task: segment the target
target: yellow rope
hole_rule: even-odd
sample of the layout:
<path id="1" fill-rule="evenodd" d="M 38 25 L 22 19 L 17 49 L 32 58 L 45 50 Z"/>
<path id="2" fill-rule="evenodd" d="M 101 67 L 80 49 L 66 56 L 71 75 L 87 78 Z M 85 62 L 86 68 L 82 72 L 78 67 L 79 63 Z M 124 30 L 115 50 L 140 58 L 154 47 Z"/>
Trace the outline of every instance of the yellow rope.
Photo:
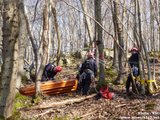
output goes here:
<path id="1" fill-rule="evenodd" d="M 155 80 L 147 80 L 147 83 L 156 82 Z"/>
<path id="2" fill-rule="evenodd" d="M 133 77 L 133 79 L 138 81 L 142 84 L 145 84 L 145 80 L 144 79 L 140 79 L 140 76 L 136 76 L 138 77 Z"/>

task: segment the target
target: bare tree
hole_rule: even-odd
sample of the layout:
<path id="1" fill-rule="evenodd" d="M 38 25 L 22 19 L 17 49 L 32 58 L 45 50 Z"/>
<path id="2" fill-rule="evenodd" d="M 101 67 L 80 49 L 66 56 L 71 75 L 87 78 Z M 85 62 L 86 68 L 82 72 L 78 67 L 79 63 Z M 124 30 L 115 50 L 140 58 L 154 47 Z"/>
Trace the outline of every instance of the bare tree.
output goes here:
<path id="1" fill-rule="evenodd" d="M 112 18 L 114 30 L 114 34 L 115 40 L 118 40 L 117 34 L 117 30 L 116 27 L 117 29 L 115 18 L 116 20 L 115 16 L 116 18 L 115 14 L 116 15 L 114 11 L 114 8 L 112 0 L 110 0 L 111 8 L 112 14 Z M 118 67 L 118 47 L 117 42 L 114 42 L 114 48 L 113 46 L 114 51 L 113 64 L 112 65 L 114 69 L 117 69 Z"/>
<path id="2" fill-rule="evenodd" d="M 56 7 L 56 2 L 52 1 L 51 3 L 51 7 L 52 13 L 54 17 L 54 25 L 57 35 L 58 44 L 57 53 L 57 65 L 59 65 L 59 63 L 61 55 L 61 40 L 60 35 L 61 37 L 58 24 L 57 19 L 57 15 L 55 5 Z"/>
<path id="3" fill-rule="evenodd" d="M 41 90 L 40 89 L 40 82 L 43 72 L 44 68 L 48 61 L 49 54 L 48 54 L 49 38 L 49 2 L 47 1 L 45 1 L 44 9 L 43 14 L 43 25 L 42 40 L 42 50 L 41 61 L 42 61 L 36 77 L 36 96 L 38 96 Z"/>
<path id="4" fill-rule="evenodd" d="M 99 24 L 100 24 L 101 25 L 101 0 L 94 0 L 95 10 L 95 19 L 98 23 L 99 21 L 99 23 L 98 25 L 96 22 L 95 25 L 95 37 L 96 43 L 98 47 L 99 57 L 99 80 L 100 84 L 103 83 L 104 79 L 105 81 L 105 75 L 104 60 L 104 44 L 102 38 L 102 29 L 100 25 L 99 27 Z"/>
<path id="5" fill-rule="evenodd" d="M 30 26 L 31 26 L 27 15 L 25 9 L 23 12 L 26 24 L 26 27 L 29 38 L 31 42 L 32 47 L 34 55 L 35 69 L 34 77 L 35 76 L 36 77 L 37 76 L 38 66 L 38 60 L 39 62 L 38 57 L 38 48 L 36 44 L 36 42 L 32 34 L 32 32 Z"/>
<path id="6" fill-rule="evenodd" d="M 19 3 L 20 7 L 19 8 L 20 12 L 20 16 L 21 20 L 20 25 L 19 42 L 19 50 L 18 52 L 19 56 L 18 65 L 19 63 L 18 67 L 19 71 L 18 69 L 17 77 L 16 88 L 19 88 L 21 84 L 22 75 L 23 76 L 25 76 L 24 69 L 24 55 L 26 47 L 27 37 L 28 36 L 26 27 L 26 23 L 24 13 L 24 0 L 22 0 L 20 4 Z"/>
<path id="7" fill-rule="evenodd" d="M 123 53 L 124 49 L 124 43 L 122 33 L 123 35 L 122 29 L 122 25 L 120 21 L 120 10 L 119 6 L 120 8 L 119 3 L 120 3 L 119 0 L 115 0 L 117 1 L 113 1 L 114 5 L 115 22 L 116 26 L 117 35 L 120 48 L 119 46 L 118 51 L 118 58 L 119 64 L 118 62 L 119 67 L 119 71 L 118 76 L 115 82 L 118 84 L 121 84 L 123 80 L 124 76 L 125 78 L 124 69 L 123 59 L 124 55 Z"/>
<path id="8" fill-rule="evenodd" d="M 159 49 L 158 49 L 160 52 L 160 25 L 159 23 L 158 29 L 159 33 L 158 31 L 159 37 Z M 158 0 L 158 5 L 159 11 L 158 15 L 159 17 L 158 18 L 160 23 L 160 0 Z"/>
<path id="9" fill-rule="evenodd" d="M 85 24 L 88 32 L 88 36 L 90 41 L 90 46 L 93 40 L 93 32 L 91 24 L 88 17 L 87 18 L 85 14 L 84 13 Z M 87 10 L 87 4 L 86 0 L 80 0 L 81 5 L 82 7 L 82 9 L 86 14 Z"/>
<path id="10" fill-rule="evenodd" d="M 15 97 L 16 83 L 17 74 L 18 68 L 18 44 L 19 26 L 19 20 L 18 0 L 3 0 L 3 7 L 5 10 L 5 12 L 3 12 L 3 60 L 2 71 L 2 75 L 0 81 L 1 90 L 0 93 L 0 114 L 1 118 L 7 119 L 8 118 L 12 115 L 14 102 Z"/>
<path id="11" fill-rule="evenodd" d="M 0 3 L 0 7 L 1 11 L 0 16 L 0 71 L 1 73 L 2 60 L 2 28 L 3 24 L 2 13 L 2 7 L 3 3 L 2 5 L 3 1 L 1 0 Z"/>

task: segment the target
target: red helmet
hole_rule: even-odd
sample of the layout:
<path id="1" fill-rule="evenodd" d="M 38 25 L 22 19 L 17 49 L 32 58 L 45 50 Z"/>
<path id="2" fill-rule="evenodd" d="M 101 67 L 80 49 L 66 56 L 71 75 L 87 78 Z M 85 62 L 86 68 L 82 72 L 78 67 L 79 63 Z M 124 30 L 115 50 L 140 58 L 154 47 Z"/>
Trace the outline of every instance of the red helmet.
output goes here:
<path id="1" fill-rule="evenodd" d="M 55 68 L 55 72 L 60 72 L 62 69 L 62 67 L 60 66 L 56 66 Z"/>
<path id="2" fill-rule="evenodd" d="M 129 51 L 131 52 L 135 52 L 133 51 L 138 52 L 139 51 L 138 48 L 134 47 Z"/>
<path id="3" fill-rule="evenodd" d="M 87 57 L 89 58 L 93 58 L 94 56 L 92 52 L 88 52 Z"/>

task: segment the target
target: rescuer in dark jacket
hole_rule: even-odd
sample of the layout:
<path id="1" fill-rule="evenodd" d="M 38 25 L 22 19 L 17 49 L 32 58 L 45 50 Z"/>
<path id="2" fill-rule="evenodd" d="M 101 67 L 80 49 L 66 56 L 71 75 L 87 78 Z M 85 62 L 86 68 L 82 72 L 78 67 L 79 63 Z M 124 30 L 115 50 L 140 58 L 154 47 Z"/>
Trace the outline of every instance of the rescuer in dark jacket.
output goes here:
<path id="1" fill-rule="evenodd" d="M 40 81 L 44 82 L 42 81 L 54 80 L 54 76 L 63 69 L 62 68 L 61 66 L 56 66 L 50 63 L 49 63 L 45 66 L 42 76 L 42 80 Z"/>
<path id="2" fill-rule="evenodd" d="M 132 70 L 133 76 L 135 77 L 139 76 L 140 72 L 139 71 L 139 50 L 135 47 L 134 46 L 131 50 L 131 54 L 132 54 L 129 59 L 129 64 Z M 132 89 L 134 92 L 133 87 L 133 85 L 132 80 L 133 82 L 133 78 L 131 74 L 131 72 L 128 76 L 126 83 L 126 91 L 128 95 L 130 92 L 129 88 L 130 90 L 130 85 L 132 82 Z"/>
<path id="3" fill-rule="evenodd" d="M 92 52 L 88 52 L 87 57 L 87 58 L 82 64 L 79 71 L 80 78 L 79 79 L 80 86 L 82 90 L 82 94 L 85 95 L 89 94 L 88 93 L 89 88 L 90 90 L 90 85 L 92 81 L 97 75 L 97 66 L 96 62 L 94 58 L 94 56 Z"/>

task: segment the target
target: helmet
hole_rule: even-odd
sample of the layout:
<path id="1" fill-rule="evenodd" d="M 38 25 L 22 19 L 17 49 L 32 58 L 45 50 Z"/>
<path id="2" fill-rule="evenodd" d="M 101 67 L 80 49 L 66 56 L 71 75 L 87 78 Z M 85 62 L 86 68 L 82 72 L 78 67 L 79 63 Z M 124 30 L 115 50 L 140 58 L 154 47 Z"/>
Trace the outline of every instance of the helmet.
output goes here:
<path id="1" fill-rule="evenodd" d="M 134 47 L 129 51 L 132 52 L 138 52 L 139 51 L 138 48 Z"/>
<path id="2" fill-rule="evenodd" d="M 62 69 L 62 67 L 60 66 L 56 66 L 55 68 L 55 72 L 60 72 Z"/>
<path id="3" fill-rule="evenodd" d="M 88 52 L 87 57 L 89 58 L 93 58 L 94 56 L 92 52 Z"/>

